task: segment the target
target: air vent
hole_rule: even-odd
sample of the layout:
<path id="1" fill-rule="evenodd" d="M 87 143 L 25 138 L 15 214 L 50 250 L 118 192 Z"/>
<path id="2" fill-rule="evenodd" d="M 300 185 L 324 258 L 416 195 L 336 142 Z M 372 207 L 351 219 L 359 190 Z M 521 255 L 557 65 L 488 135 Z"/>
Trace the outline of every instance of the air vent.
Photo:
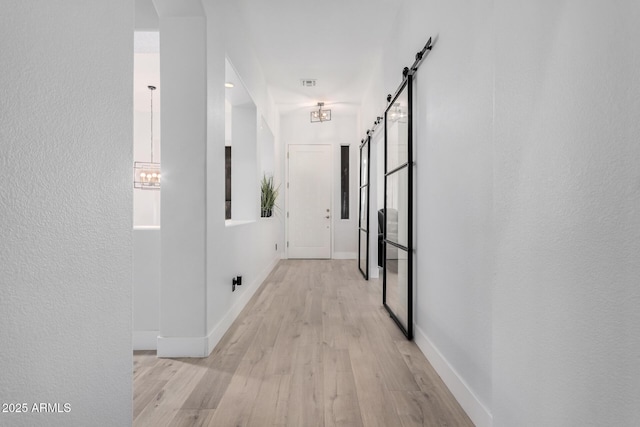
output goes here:
<path id="1" fill-rule="evenodd" d="M 301 83 L 303 87 L 312 87 L 316 86 L 316 80 L 314 79 L 301 79 Z"/>

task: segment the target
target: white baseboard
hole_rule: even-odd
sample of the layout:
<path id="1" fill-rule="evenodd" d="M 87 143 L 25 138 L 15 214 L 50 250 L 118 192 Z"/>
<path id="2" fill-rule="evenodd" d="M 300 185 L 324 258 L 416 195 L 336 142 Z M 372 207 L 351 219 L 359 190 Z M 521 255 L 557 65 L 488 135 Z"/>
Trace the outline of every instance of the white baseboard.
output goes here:
<path id="1" fill-rule="evenodd" d="M 157 343 L 157 357 L 162 358 L 192 357 L 197 358 L 207 357 L 209 353 L 206 352 L 206 337 L 166 337 L 158 336 Z"/>
<path id="2" fill-rule="evenodd" d="M 133 331 L 133 350 L 157 350 L 157 340 L 159 335 L 159 331 L 153 330 L 151 331 Z"/>
<path id="3" fill-rule="evenodd" d="M 472 421 L 478 427 L 491 427 L 493 424 L 492 414 L 480 401 L 474 393 L 451 365 L 424 333 L 421 329 L 416 326 L 414 339 L 416 344 L 428 360 Z"/>
<path id="4" fill-rule="evenodd" d="M 357 252 L 334 252 L 332 258 L 333 259 L 357 259 Z"/>
<path id="5" fill-rule="evenodd" d="M 163 358 L 190 357 L 199 358 L 208 357 L 218 343 L 243 309 L 280 260 L 280 255 L 277 255 L 272 261 L 256 278 L 252 283 L 241 285 L 246 290 L 238 299 L 221 320 L 206 337 L 157 337 L 157 356 Z"/>
<path id="6" fill-rule="evenodd" d="M 246 289 L 246 290 L 226 314 L 207 336 L 207 353 L 205 357 L 210 354 L 252 297 L 281 259 L 280 256 L 276 256 L 272 261 L 256 278 L 249 286 L 245 287 L 245 283 L 241 286 Z"/>

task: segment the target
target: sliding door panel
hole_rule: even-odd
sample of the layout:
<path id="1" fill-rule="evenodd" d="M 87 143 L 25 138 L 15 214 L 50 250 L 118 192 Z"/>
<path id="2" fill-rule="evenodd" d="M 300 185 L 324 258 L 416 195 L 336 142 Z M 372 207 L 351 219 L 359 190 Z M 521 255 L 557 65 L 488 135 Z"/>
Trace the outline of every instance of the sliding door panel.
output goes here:
<path id="1" fill-rule="evenodd" d="M 370 136 L 362 141 L 360 148 L 360 180 L 359 203 L 359 214 L 358 263 L 358 267 L 364 278 L 368 280 L 369 276 L 369 192 L 370 171 L 369 169 L 370 151 Z"/>
<path id="2" fill-rule="evenodd" d="M 412 237 L 413 212 L 412 151 L 412 112 L 411 108 L 412 96 L 412 75 L 408 74 L 394 97 L 389 104 L 385 113 L 385 165 L 384 196 L 384 227 L 383 304 L 391 316 L 408 339 L 413 339 L 413 328 Z"/>

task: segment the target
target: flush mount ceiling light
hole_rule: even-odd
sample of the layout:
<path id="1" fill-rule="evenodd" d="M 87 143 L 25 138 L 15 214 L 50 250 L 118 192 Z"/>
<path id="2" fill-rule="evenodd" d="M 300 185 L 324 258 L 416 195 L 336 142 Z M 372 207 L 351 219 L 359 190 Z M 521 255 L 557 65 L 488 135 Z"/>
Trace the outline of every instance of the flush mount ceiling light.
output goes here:
<path id="1" fill-rule="evenodd" d="M 234 88 L 235 85 L 231 82 L 225 82 L 225 88 Z"/>
<path id="2" fill-rule="evenodd" d="M 321 108 L 324 106 L 324 102 L 317 102 L 318 110 L 311 111 L 310 119 L 311 123 L 329 121 L 331 120 L 331 110 Z"/>
<path id="3" fill-rule="evenodd" d="M 160 190 L 161 170 L 160 163 L 154 163 L 153 142 L 153 92 L 157 88 L 151 85 L 147 87 L 150 91 L 151 103 L 151 133 L 150 156 L 150 162 L 134 162 L 134 188 L 146 190 Z"/>

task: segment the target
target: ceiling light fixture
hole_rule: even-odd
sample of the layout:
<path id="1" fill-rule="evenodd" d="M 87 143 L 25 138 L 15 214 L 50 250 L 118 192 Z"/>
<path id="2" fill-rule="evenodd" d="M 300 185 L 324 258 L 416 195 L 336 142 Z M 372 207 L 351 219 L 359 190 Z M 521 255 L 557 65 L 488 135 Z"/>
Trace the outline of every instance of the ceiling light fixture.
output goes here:
<path id="1" fill-rule="evenodd" d="M 318 102 L 317 105 L 319 107 L 318 110 L 315 110 L 311 112 L 310 119 L 311 123 L 329 121 L 331 120 L 331 110 L 329 109 L 323 109 L 322 107 L 324 106 L 324 102 Z"/>
<path id="2" fill-rule="evenodd" d="M 161 170 L 160 163 L 154 163 L 153 144 L 153 92 L 157 88 L 151 85 L 147 87 L 150 91 L 151 103 L 151 135 L 150 154 L 151 162 L 134 162 L 134 188 L 146 190 L 160 190 Z"/>
<path id="3" fill-rule="evenodd" d="M 390 119 L 392 123 L 399 121 L 402 123 L 406 123 L 407 114 L 406 107 L 401 106 L 400 103 L 394 103 L 392 107 L 389 111 L 390 111 L 389 118 Z"/>
<path id="4" fill-rule="evenodd" d="M 225 88 L 234 88 L 235 85 L 231 82 L 225 82 Z"/>

